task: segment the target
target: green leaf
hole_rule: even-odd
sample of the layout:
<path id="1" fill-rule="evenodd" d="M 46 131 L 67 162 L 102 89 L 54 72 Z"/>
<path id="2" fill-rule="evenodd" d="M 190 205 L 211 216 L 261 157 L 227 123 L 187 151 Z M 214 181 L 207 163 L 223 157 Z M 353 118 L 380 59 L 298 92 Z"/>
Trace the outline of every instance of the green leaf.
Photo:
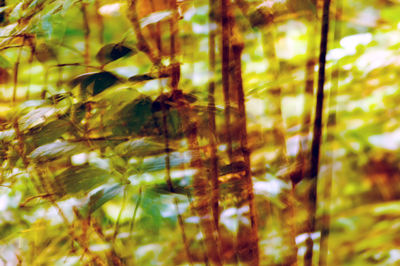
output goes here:
<path id="1" fill-rule="evenodd" d="M 166 156 L 168 155 L 162 155 L 164 156 L 160 156 L 148 158 L 144 159 L 142 163 L 138 164 L 131 165 L 131 170 L 133 173 L 139 171 L 137 170 L 144 172 L 151 172 L 164 171 L 166 168 Z M 175 167 L 183 165 L 181 164 L 189 163 L 191 160 L 190 153 L 185 153 L 173 152 L 169 155 L 170 157 L 170 167 Z"/>
<path id="2" fill-rule="evenodd" d="M 8 142 L 12 141 L 15 137 L 15 130 L 13 129 L 8 129 L 10 130 L 0 131 L 0 141 Z"/>
<path id="3" fill-rule="evenodd" d="M 4 222 L 0 224 L 0 240 L 4 240 L 4 239 L 12 234 L 18 230 L 18 225 L 14 223 L 10 222 Z"/>
<path id="4" fill-rule="evenodd" d="M 28 7 L 28 9 L 34 8 L 43 4 L 46 0 L 33 0 Z"/>
<path id="5" fill-rule="evenodd" d="M 138 74 L 140 75 L 135 75 L 129 78 L 128 80 L 131 82 L 138 82 L 152 80 L 156 79 L 157 78 L 153 76 L 148 74 Z"/>
<path id="6" fill-rule="evenodd" d="M 12 65 L 4 56 L 0 55 L 0 67 L 4 69 L 10 68 Z"/>
<path id="7" fill-rule="evenodd" d="M 178 111 L 179 110 L 174 109 L 169 111 L 167 116 L 168 130 L 169 136 L 173 138 L 180 136 L 183 132 L 183 127 L 180 115 Z"/>
<path id="8" fill-rule="evenodd" d="M 60 174 L 55 177 L 56 186 L 61 189 L 63 193 L 68 194 L 73 194 L 81 192 L 87 192 L 96 187 L 106 182 L 110 175 L 106 170 L 92 166 L 88 165 L 84 165 L 82 166 L 78 166 L 72 167 L 64 171 Z"/>
<path id="9" fill-rule="evenodd" d="M 92 86 L 89 88 L 92 88 L 91 95 L 96 95 L 100 93 L 106 89 L 114 85 L 121 80 L 115 75 L 111 73 L 106 71 L 101 71 L 103 72 L 87 73 L 78 76 L 71 81 L 70 83 L 72 87 L 76 87 L 79 83 L 81 87 L 81 91 L 83 95 L 87 95 L 89 86 Z"/>
<path id="10" fill-rule="evenodd" d="M 21 117 L 18 121 L 19 123 L 19 127 L 21 131 L 25 131 L 45 123 L 51 117 L 57 112 L 57 109 L 53 107 L 41 107 L 31 111 L 25 115 Z"/>
<path id="11" fill-rule="evenodd" d="M 99 51 L 96 56 L 96 59 L 103 65 L 107 64 L 120 58 L 133 55 L 136 51 L 134 49 L 120 43 L 115 43 L 117 44 L 108 44 L 102 47 Z"/>
<path id="12" fill-rule="evenodd" d="M 56 120 L 49 123 L 42 127 L 37 131 L 36 132 L 32 132 L 31 135 L 33 136 L 33 140 L 36 146 L 40 146 L 49 143 L 53 142 L 59 138 L 71 128 L 71 126 L 69 122 L 65 120 Z"/>
<path id="13" fill-rule="evenodd" d="M 190 190 L 188 187 L 184 186 L 183 187 L 180 183 L 181 180 L 175 180 L 172 180 L 172 185 L 173 189 L 172 193 L 186 195 L 190 194 Z M 159 194 L 171 194 L 170 188 L 166 182 L 164 182 L 156 184 L 150 188 L 149 189 Z"/>
<path id="14" fill-rule="evenodd" d="M 138 134 L 141 130 L 144 125 L 151 119 L 152 115 L 151 107 L 152 105 L 152 101 L 150 97 L 144 96 L 140 96 L 130 103 L 124 106 L 117 114 L 119 119 L 116 121 L 114 117 L 110 119 L 112 119 L 111 124 L 114 125 L 113 130 L 114 135 L 128 135 L 134 133 Z"/>
<path id="15" fill-rule="evenodd" d="M 66 141 L 58 141 L 43 145 L 35 149 L 30 155 L 33 160 L 37 162 L 46 162 L 50 161 L 55 160 L 61 157 L 67 157 L 85 150 L 84 146 L 78 143 L 73 143 Z"/>
<path id="16" fill-rule="evenodd" d="M 143 139 L 132 140 L 125 142 L 122 143 L 117 146 L 115 150 L 120 156 L 127 157 L 131 157 L 133 156 L 138 157 L 143 157 L 161 154 L 165 152 L 165 146 L 162 144 L 152 141 L 148 139 L 142 138 Z"/>
<path id="17" fill-rule="evenodd" d="M 148 233 L 158 234 L 162 221 L 162 217 L 161 210 L 164 205 L 161 199 L 159 194 L 151 190 L 145 190 L 141 202 L 141 208 L 143 212 L 141 219 L 141 224 L 146 225 L 143 229 L 151 231 Z"/>
<path id="18" fill-rule="evenodd" d="M 15 21 L 21 18 L 22 14 L 22 9 L 24 2 L 21 1 L 21 2 L 17 4 L 11 12 L 10 11 L 9 17 L 12 18 L 12 21 Z"/>
<path id="19" fill-rule="evenodd" d="M 82 214 L 86 216 L 92 213 L 119 194 L 123 192 L 123 187 L 117 184 L 118 185 L 109 186 L 98 191 L 95 194 L 91 195 L 87 202 L 83 205 L 81 210 Z"/>
<path id="20" fill-rule="evenodd" d="M 165 11 L 154 12 L 147 16 L 141 19 L 140 23 L 142 28 L 148 26 L 148 25 L 160 22 L 160 21 L 172 18 L 173 12 L 170 10 L 163 10 Z"/>

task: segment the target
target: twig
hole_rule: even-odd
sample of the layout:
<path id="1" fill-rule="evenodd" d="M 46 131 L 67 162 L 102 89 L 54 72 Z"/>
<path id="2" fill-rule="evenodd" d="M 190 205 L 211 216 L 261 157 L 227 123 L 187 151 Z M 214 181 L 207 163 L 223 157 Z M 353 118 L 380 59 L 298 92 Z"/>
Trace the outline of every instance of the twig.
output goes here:
<path id="1" fill-rule="evenodd" d="M 122 205 L 117 217 L 117 219 L 115 223 L 113 236 L 112 237 L 112 242 L 114 242 L 118 233 L 119 229 L 119 224 L 122 213 L 124 211 L 127 199 L 127 190 L 128 186 L 125 186 L 123 193 Z"/>
<path id="2" fill-rule="evenodd" d="M 139 196 L 136 203 L 135 207 L 130 224 L 129 230 L 130 234 L 131 236 L 135 225 L 135 220 L 139 206 L 140 206 L 142 195 L 142 189 L 140 186 L 139 191 Z"/>

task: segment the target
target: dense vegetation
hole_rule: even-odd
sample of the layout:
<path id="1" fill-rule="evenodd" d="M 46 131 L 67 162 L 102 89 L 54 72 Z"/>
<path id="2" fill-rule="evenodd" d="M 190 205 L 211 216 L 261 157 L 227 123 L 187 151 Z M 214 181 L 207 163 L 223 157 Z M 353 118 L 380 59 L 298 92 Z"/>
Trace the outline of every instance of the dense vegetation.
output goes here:
<path id="1" fill-rule="evenodd" d="M 376 265 L 396 265 L 400 263 L 399 235 L 400 201 L 400 161 L 399 84 L 400 4 L 395 0 L 332 1 L 328 0 L 123 0 L 0 0 L 0 265 Z"/>

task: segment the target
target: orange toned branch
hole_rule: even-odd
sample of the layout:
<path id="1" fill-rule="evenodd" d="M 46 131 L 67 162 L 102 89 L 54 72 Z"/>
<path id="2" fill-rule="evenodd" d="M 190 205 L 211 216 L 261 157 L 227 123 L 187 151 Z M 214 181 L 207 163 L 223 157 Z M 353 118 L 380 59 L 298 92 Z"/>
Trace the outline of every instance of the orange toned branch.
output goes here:
<path id="1" fill-rule="evenodd" d="M 136 8 L 136 0 L 130 0 L 128 6 L 128 17 L 130 20 L 136 35 L 138 49 L 147 55 L 154 65 L 159 65 L 162 59 L 158 56 L 156 56 L 145 39 L 141 29 Z"/>

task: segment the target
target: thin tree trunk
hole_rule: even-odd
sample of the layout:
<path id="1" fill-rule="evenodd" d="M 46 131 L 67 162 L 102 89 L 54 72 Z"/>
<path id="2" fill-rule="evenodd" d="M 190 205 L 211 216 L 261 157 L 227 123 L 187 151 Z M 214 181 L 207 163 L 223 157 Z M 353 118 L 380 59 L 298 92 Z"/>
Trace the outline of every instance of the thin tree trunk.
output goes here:
<path id="1" fill-rule="evenodd" d="M 238 239 L 238 244 L 239 258 L 252 266 L 259 265 L 260 261 L 259 262 L 258 229 L 257 218 L 254 197 L 251 168 L 250 151 L 248 147 L 247 124 L 245 102 L 245 98 L 243 86 L 241 63 L 241 56 L 244 46 L 243 41 L 237 36 L 232 42 L 232 56 L 234 68 L 235 86 L 235 91 L 237 95 L 238 114 L 239 116 L 237 123 L 239 123 L 240 135 L 240 148 L 246 166 L 245 170 L 244 181 L 245 185 L 243 189 L 244 196 L 243 197 L 245 204 L 248 204 L 249 208 L 249 212 L 247 215 L 250 222 L 250 231 L 246 228 L 239 226 Z"/>
<path id="2" fill-rule="evenodd" d="M 172 0 L 174 1 L 171 1 L 172 5 L 173 15 L 170 21 L 170 44 L 171 74 L 170 86 L 174 90 L 178 89 L 178 85 L 180 80 L 180 65 L 178 61 L 177 63 L 176 55 L 178 51 L 178 36 L 179 30 L 177 18 L 178 18 L 178 9 L 177 5 L 176 0 Z"/>
<path id="3" fill-rule="evenodd" d="M 163 131 L 165 148 L 166 158 L 165 156 L 166 172 L 166 181 L 170 194 L 174 193 L 175 190 L 172 182 L 171 175 L 170 151 L 169 138 L 168 128 L 167 121 L 167 110 L 165 110 L 165 107 L 163 103 L 162 105 L 163 127 Z M 190 265 L 192 266 L 193 262 L 189 249 L 189 243 L 188 243 L 186 234 L 184 226 L 184 222 L 182 217 L 179 212 L 178 202 L 175 196 L 174 197 L 174 203 L 177 213 L 177 215 L 179 227 L 181 231 L 181 235 L 185 250 L 186 255 Z"/>
<path id="4" fill-rule="evenodd" d="M 208 259 L 213 263 L 217 265 L 222 265 L 222 261 L 220 253 L 220 241 L 212 214 L 211 201 L 209 196 L 211 192 L 207 180 L 203 163 L 201 157 L 199 144 L 197 138 L 198 132 L 197 122 L 193 122 L 193 115 L 189 106 L 183 106 L 179 108 L 185 124 L 189 145 L 192 155 L 191 167 L 192 167 L 198 171 L 193 178 L 193 187 L 195 199 L 194 206 L 200 219 L 200 225 L 204 232 L 205 241 L 204 239 Z"/>
<path id="5" fill-rule="evenodd" d="M 340 73 L 340 59 L 336 64 L 334 73 L 335 77 L 333 79 L 334 83 L 331 89 L 330 100 L 329 116 L 328 123 L 328 127 L 331 131 L 327 138 L 327 142 L 331 144 L 331 148 L 332 152 L 330 160 L 330 168 L 329 175 L 327 178 L 323 195 L 324 195 L 324 207 L 322 217 L 320 244 L 319 265 L 324 266 L 328 265 L 328 255 L 330 227 L 330 212 L 331 198 L 332 180 L 334 173 L 335 147 L 334 142 L 336 122 L 337 119 L 336 114 L 336 101 L 337 91 L 339 87 Z M 341 37 L 341 29 L 337 17 L 335 20 L 335 28 L 334 39 L 338 41 Z M 336 1 L 336 14 L 342 14 L 342 4 L 341 0 Z"/>
<path id="6" fill-rule="evenodd" d="M 220 248 L 219 237 L 217 233 L 217 229 L 210 214 L 212 213 L 211 202 L 209 199 L 210 192 L 208 182 L 206 178 L 204 168 L 199 151 L 200 149 L 197 138 L 197 126 L 196 122 L 190 122 L 194 119 L 189 105 L 183 104 L 183 106 L 179 106 L 180 113 L 183 117 L 189 143 L 189 148 L 192 152 L 192 167 L 198 170 L 198 172 L 193 181 L 194 193 L 196 197 L 196 209 L 200 218 L 200 223 L 205 235 L 205 243 L 207 251 L 207 256 L 211 261 L 217 265 L 222 265 L 222 261 L 220 255 Z M 173 91 L 172 97 L 176 104 L 181 99 L 179 96 L 181 92 L 178 89 L 180 78 L 180 65 L 176 58 L 176 55 L 178 51 L 178 38 L 177 38 L 179 31 L 177 18 L 178 16 L 177 4 L 175 0 L 171 0 L 174 17 L 170 20 L 170 46 L 171 76 L 170 85 Z M 188 249 L 189 245 L 186 241 L 186 235 L 183 233 L 184 242 L 189 261 L 192 261 Z M 174 94 L 178 97 L 175 99 Z M 182 219 L 179 220 L 183 223 Z M 166 123 L 166 118 L 164 124 Z"/>
<path id="7" fill-rule="evenodd" d="M 215 32 L 214 25 L 215 21 L 213 18 L 215 10 L 214 0 L 209 0 L 209 6 L 210 10 L 209 13 L 209 31 L 210 29 L 209 38 L 209 69 L 211 77 L 210 78 L 208 92 L 208 123 L 210 131 L 209 130 L 210 151 L 211 155 L 210 162 L 211 160 L 210 173 L 210 177 L 212 184 L 212 204 L 213 214 L 215 225 L 219 233 L 219 195 L 218 172 L 217 142 L 216 120 L 215 117 L 215 74 L 215 65 L 216 61 L 215 52 Z"/>
<path id="8" fill-rule="evenodd" d="M 222 60 L 222 81 L 224 100 L 225 129 L 227 141 L 227 152 L 231 163 L 233 162 L 233 158 L 232 137 L 231 132 L 230 111 L 230 89 L 229 78 L 230 56 L 230 26 L 231 22 L 229 21 L 230 17 L 229 14 L 230 0 L 221 0 L 220 13 L 221 11 L 221 24 L 222 36 L 221 40 Z"/>
<path id="9" fill-rule="evenodd" d="M 320 50 L 319 63 L 318 84 L 316 99 L 315 120 L 314 119 L 313 137 L 311 151 L 311 162 L 310 179 L 311 183 L 309 195 L 309 213 L 308 230 L 309 236 L 307 242 L 307 247 L 304 259 L 304 266 L 312 266 L 313 250 L 313 241 L 311 238 L 311 234 L 315 231 L 316 227 L 317 192 L 317 188 L 319 167 L 320 150 L 322 131 L 322 120 L 323 112 L 324 94 L 325 72 L 329 25 L 329 20 L 330 0 L 324 0 L 323 7 L 321 34 Z"/>

